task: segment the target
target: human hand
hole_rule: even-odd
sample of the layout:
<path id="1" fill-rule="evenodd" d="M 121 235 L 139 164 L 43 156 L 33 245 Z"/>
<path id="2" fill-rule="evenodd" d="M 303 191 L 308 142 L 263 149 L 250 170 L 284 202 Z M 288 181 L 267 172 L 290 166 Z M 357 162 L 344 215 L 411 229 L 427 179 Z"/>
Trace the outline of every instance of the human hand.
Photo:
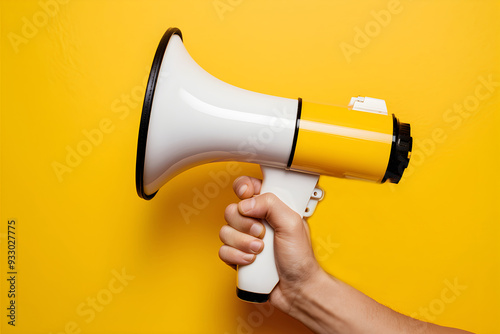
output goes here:
<path id="1" fill-rule="evenodd" d="M 238 204 L 230 204 L 225 211 L 225 218 L 228 224 L 220 229 L 220 238 L 224 244 L 220 249 L 219 255 L 222 260 L 234 268 L 238 265 L 246 265 L 252 263 L 265 246 L 262 241 L 265 232 L 260 220 L 265 219 L 274 229 L 274 255 L 280 281 L 270 294 L 270 303 L 300 321 L 316 333 L 387 333 L 423 333 L 448 334 L 471 333 L 462 330 L 435 325 L 407 317 L 390 309 L 323 271 L 314 257 L 307 223 L 273 194 L 269 193 L 259 195 L 261 188 L 261 180 L 244 176 L 235 180 L 232 188 L 241 200 Z"/>
<path id="2" fill-rule="evenodd" d="M 289 314 L 296 298 L 324 272 L 315 259 L 311 245 L 308 225 L 300 216 L 271 193 L 259 195 L 261 188 L 261 180 L 245 176 L 235 180 L 233 184 L 234 191 L 242 201 L 237 204 L 230 204 L 225 211 L 225 219 L 228 224 L 223 226 L 220 231 L 220 239 L 224 244 L 219 251 L 219 255 L 222 260 L 234 268 L 238 265 L 246 265 L 252 263 L 265 246 L 261 239 L 265 235 L 264 227 L 259 220 L 264 219 L 274 228 L 274 248 L 275 260 L 280 281 L 271 293 L 270 303 Z"/>

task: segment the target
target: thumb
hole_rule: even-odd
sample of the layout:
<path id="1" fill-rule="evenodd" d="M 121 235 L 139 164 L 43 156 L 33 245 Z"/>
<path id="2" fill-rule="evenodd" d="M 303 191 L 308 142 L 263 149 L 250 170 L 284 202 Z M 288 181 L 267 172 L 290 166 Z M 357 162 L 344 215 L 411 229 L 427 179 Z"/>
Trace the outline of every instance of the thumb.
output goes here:
<path id="1" fill-rule="evenodd" d="M 285 237 L 291 237 L 295 236 L 305 228 L 301 216 L 290 208 L 275 195 L 271 193 L 266 193 L 241 201 L 238 205 L 238 209 L 241 214 L 248 217 L 264 219 L 272 226 L 276 234 Z"/>
<path id="2" fill-rule="evenodd" d="M 314 256 L 307 225 L 300 215 L 290 208 L 275 195 L 271 193 L 266 193 L 241 201 L 238 205 L 239 213 L 244 216 L 260 219 L 265 219 L 274 230 L 274 246 L 276 265 L 280 279 L 279 291 L 295 291 L 300 288 L 305 281 L 320 269 L 319 265 Z"/>

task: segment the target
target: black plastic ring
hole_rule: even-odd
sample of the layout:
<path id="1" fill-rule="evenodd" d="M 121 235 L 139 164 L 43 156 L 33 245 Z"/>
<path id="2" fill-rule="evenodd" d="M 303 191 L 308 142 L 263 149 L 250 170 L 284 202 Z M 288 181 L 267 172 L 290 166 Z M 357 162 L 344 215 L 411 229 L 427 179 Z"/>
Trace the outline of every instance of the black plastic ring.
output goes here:
<path id="1" fill-rule="evenodd" d="M 390 156 L 389 159 L 385 174 L 381 182 L 382 183 L 389 181 L 398 184 L 405 170 L 408 166 L 412 148 L 411 125 L 406 123 L 400 123 L 393 113 L 393 132 Z"/>
<path id="2" fill-rule="evenodd" d="M 264 294 L 251 292 L 243 290 L 237 288 L 237 297 L 244 301 L 248 302 L 257 303 L 263 303 L 268 301 L 270 296 L 270 294 Z"/>
<path id="3" fill-rule="evenodd" d="M 289 158 L 287 165 L 287 169 L 290 169 L 291 166 L 293 161 L 299 131 L 301 114 L 302 104 L 302 99 L 298 97 L 298 104 L 296 121 L 296 125 L 293 139 L 292 146 Z"/>
<path id="4" fill-rule="evenodd" d="M 147 200 L 152 199 L 156 194 L 156 192 L 150 195 L 146 194 L 144 191 L 144 170 L 146 147 L 150 117 L 152 105 L 154 98 L 154 94 L 164 54 L 171 36 L 175 34 L 179 36 L 182 41 L 182 34 L 180 29 L 172 27 L 165 32 L 157 48 L 153 61 L 146 89 L 142 112 L 139 130 L 136 164 L 136 189 L 139 196 Z"/>

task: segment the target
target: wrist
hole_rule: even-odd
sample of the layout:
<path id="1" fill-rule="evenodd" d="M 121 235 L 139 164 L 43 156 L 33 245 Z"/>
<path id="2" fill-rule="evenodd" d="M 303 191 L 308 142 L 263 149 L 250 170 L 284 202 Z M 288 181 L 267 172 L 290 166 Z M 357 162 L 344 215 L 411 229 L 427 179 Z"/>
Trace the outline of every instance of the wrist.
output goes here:
<path id="1" fill-rule="evenodd" d="M 333 301 L 337 298 L 338 292 L 341 288 L 338 281 L 327 273 L 320 267 L 303 285 L 296 295 L 290 308 L 289 315 L 299 320 L 316 333 L 327 332 L 322 329 L 331 328 L 331 324 L 327 324 L 331 318 L 335 318 L 335 310 Z"/>
<path id="2" fill-rule="evenodd" d="M 289 314 L 303 323 L 315 333 L 330 333 L 334 334 L 343 333 L 362 333 L 373 332 L 371 326 L 371 321 L 369 321 L 369 314 L 374 314 L 376 302 L 370 298 L 329 274 L 321 269 L 311 279 L 297 295 Z"/>
<path id="3" fill-rule="evenodd" d="M 295 301 L 294 306 L 297 310 L 301 310 L 309 304 L 315 302 L 322 291 L 330 290 L 332 288 L 331 285 L 335 283 L 330 275 L 321 268 L 319 268 L 314 274 L 310 276 L 308 280 L 302 285 L 300 290 L 297 293 Z"/>

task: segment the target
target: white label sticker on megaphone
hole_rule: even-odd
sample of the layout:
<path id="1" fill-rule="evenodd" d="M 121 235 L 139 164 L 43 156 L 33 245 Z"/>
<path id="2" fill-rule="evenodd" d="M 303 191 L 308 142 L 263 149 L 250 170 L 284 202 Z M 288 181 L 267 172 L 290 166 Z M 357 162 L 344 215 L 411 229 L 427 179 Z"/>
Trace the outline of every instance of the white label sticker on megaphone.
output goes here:
<path id="1" fill-rule="evenodd" d="M 307 216 L 311 215 L 322 193 L 315 190 L 319 175 L 365 180 L 380 183 L 389 182 L 398 183 L 408 165 L 412 148 L 412 139 L 409 125 L 388 114 L 385 101 L 367 97 L 353 98 L 348 106 L 323 104 L 262 94 L 235 87 L 216 78 L 205 71 L 192 59 L 184 46 L 180 29 L 170 28 L 163 36 L 155 54 L 145 95 L 139 132 L 136 167 L 136 186 L 138 195 L 145 199 L 152 199 L 161 186 L 180 173 L 201 164 L 219 161 L 235 161 L 256 163 L 262 166 L 264 178 L 261 193 L 271 192 L 302 217 L 307 207 Z M 264 248 L 253 263 L 238 269 L 238 296 L 245 301 L 265 302 L 279 279 L 275 264 L 272 228 L 264 221 L 267 230 L 264 239 Z"/>

